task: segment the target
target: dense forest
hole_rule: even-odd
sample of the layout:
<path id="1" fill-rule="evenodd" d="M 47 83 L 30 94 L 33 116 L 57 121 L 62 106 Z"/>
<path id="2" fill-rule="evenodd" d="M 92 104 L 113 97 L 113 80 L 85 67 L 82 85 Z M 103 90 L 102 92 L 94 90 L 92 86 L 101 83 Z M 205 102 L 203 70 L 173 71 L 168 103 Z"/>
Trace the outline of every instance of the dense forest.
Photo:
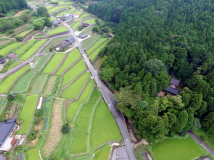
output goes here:
<path id="1" fill-rule="evenodd" d="M 28 7 L 26 1 L 24 0 L 1 0 L 0 3 L 0 13 L 6 14 L 7 13 L 12 10 L 17 10 L 26 9 Z"/>
<path id="2" fill-rule="evenodd" d="M 118 101 L 117 108 L 133 121 L 133 125 L 137 130 L 139 138 L 145 138 L 149 141 L 158 140 L 178 132 L 181 135 L 185 135 L 187 130 L 194 129 L 196 130 L 202 127 L 207 131 L 214 132 L 214 65 L 213 61 L 214 49 L 213 41 L 214 37 L 214 0 L 130 0 L 126 1 L 122 0 L 103 0 L 98 3 L 89 3 L 88 11 L 103 19 L 111 29 L 114 37 L 101 53 L 102 60 L 102 70 L 100 75 L 101 79 L 114 84 L 119 92 L 115 94 L 116 100 Z M 160 98 L 156 96 L 162 89 L 168 88 L 171 77 L 180 79 L 183 87 L 178 96 Z"/>

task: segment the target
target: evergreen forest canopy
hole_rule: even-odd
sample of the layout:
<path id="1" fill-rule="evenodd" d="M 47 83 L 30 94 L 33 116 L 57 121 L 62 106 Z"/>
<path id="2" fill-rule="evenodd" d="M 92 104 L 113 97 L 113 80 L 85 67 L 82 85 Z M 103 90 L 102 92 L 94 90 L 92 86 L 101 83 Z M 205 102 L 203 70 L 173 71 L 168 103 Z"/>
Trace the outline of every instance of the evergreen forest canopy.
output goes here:
<path id="1" fill-rule="evenodd" d="M 103 57 L 103 68 L 100 75 L 101 79 L 113 83 L 119 91 L 115 96 L 118 102 L 117 108 L 133 121 L 133 125 L 137 129 L 137 133 L 140 138 L 145 138 L 149 141 L 159 140 L 174 133 L 185 134 L 187 130 L 193 129 L 197 130 L 202 126 L 206 131 L 214 132 L 214 105 L 213 101 L 214 91 L 214 65 L 213 61 L 214 49 L 213 41 L 214 37 L 214 0 L 117 0 L 103 0 L 98 3 L 89 3 L 88 11 L 96 15 L 108 23 L 106 25 L 110 26 L 114 34 L 114 38 L 109 42 L 107 46 L 101 53 L 101 57 Z M 175 77 L 181 80 L 185 87 L 177 96 L 157 98 L 157 93 L 163 89 L 168 88 L 171 77 Z M 82 0 L 76 0 L 82 2 Z"/>
<path id="2" fill-rule="evenodd" d="M 0 13 L 6 14 L 7 13 L 12 10 L 19 10 L 24 9 L 28 7 L 26 1 L 24 0 L 1 0 L 0 3 Z"/>

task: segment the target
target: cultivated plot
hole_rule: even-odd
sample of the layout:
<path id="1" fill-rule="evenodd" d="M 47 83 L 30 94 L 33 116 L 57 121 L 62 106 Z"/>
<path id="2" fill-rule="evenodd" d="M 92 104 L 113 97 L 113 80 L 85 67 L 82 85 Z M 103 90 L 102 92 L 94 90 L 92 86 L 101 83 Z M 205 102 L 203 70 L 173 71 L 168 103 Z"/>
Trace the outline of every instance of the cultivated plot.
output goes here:
<path id="1" fill-rule="evenodd" d="M 78 35 L 80 35 L 80 36 L 85 34 L 89 34 L 92 30 L 92 28 L 94 27 L 90 26 Z"/>
<path id="2" fill-rule="evenodd" d="M 80 74 L 85 70 L 87 69 L 87 68 L 84 62 L 82 60 L 80 61 L 76 64 L 69 70 L 63 75 L 63 82 L 62 87 L 64 87 L 76 77 Z"/>
<path id="3" fill-rule="evenodd" d="M 82 11 L 77 11 L 72 14 L 77 14 L 81 15 L 82 13 Z"/>
<path id="4" fill-rule="evenodd" d="M 29 41 L 25 44 L 25 45 L 20 48 L 19 50 L 15 51 L 15 54 L 19 55 L 19 54 L 27 52 L 25 51 L 28 50 L 33 43 L 37 42 L 37 40 L 33 39 Z"/>
<path id="5" fill-rule="evenodd" d="M 90 16 L 88 14 L 84 14 L 78 19 L 83 19 L 85 17 Z"/>
<path id="6" fill-rule="evenodd" d="M 55 34 L 65 32 L 69 30 L 65 27 L 63 26 L 62 26 L 60 27 L 59 27 L 49 32 L 48 36 L 54 35 Z"/>
<path id="7" fill-rule="evenodd" d="M 4 55 L 15 49 L 23 43 L 14 42 L 16 43 L 13 43 L 7 46 L 0 50 L 0 55 Z"/>
<path id="8" fill-rule="evenodd" d="M 85 23 L 94 24 L 96 24 L 95 19 L 88 19 L 90 20 L 86 20 Z"/>
<path id="9" fill-rule="evenodd" d="M 88 51 L 87 49 L 87 54 L 90 54 L 91 53 L 101 45 L 108 39 L 106 38 L 100 38 Z"/>
<path id="10" fill-rule="evenodd" d="M 53 39 L 45 49 L 44 52 L 49 52 L 49 49 L 54 47 L 58 47 L 56 46 L 61 43 L 63 41 L 69 37 L 70 36 L 64 36 L 66 37 L 62 37 Z"/>
<path id="11" fill-rule="evenodd" d="M 109 145 L 107 145 L 101 148 L 95 152 L 95 156 L 93 160 L 108 160 L 109 158 L 110 153 L 111 149 L 111 146 Z"/>
<path id="12" fill-rule="evenodd" d="M 0 85 L 0 93 L 2 93 L 7 92 L 7 91 L 16 79 L 22 74 L 29 69 L 29 66 L 28 65 L 24 67 L 13 74 L 5 79 Z"/>
<path id="13" fill-rule="evenodd" d="M 31 149 L 27 151 L 27 160 L 41 160 L 39 154 L 39 149 L 37 148 L 33 149 Z"/>
<path id="14" fill-rule="evenodd" d="M 76 10 L 74 7 L 64 12 L 60 13 L 59 17 L 60 15 L 61 17 L 66 14 L 71 13 Z"/>
<path id="15" fill-rule="evenodd" d="M 91 37 L 91 38 L 86 40 L 83 44 L 83 47 L 86 51 L 87 50 L 93 46 L 101 37 L 101 35 L 97 34 L 95 36 Z"/>
<path id="16" fill-rule="evenodd" d="M 39 71 L 41 68 L 51 55 L 51 53 L 49 53 L 41 57 L 40 58 L 37 62 L 34 68 L 35 71 Z"/>
<path id="17" fill-rule="evenodd" d="M 34 29 L 28 29 L 16 35 L 15 37 L 23 37 L 24 36 L 33 30 Z"/>
<path id="18" fill-rule="evenodd" d="M 10 70 L 20 64 L 22 63 L 18 61 L 17 61 L 13 63 L 8 67 L 8 70 Z"/>
<path id="19" fill-rule="evenodd" d="M 56 75 L 60 75 L 71 65 L 78 59 L 81 57 L 80 53 L 78 49 L 75 49 L 71 51 L 68 55 L 64 62 L 57 72 Z"/>
<path id="20" fill-rule="evenodd" d="M 65 55 L 65 53 L 55 53 L 51 60 L 50 60 L 42 72 L 45 73 L 50 73 L 54 71 L 60 63 Z"/>
<path id="21" fill-rule="evenodd" d="M 73 99 L 77 98 L 77 97 L 85 84 L 87 81 L 90 75 L 90 72 L 87 72 L 82 75 L 75 81 L 63 91 L 61 97 L 64 98 L 69 99 Z"/>
<path id="22" fill-rule="evenodd" d="M 80 24 L 82 22 L 77 21 L 75 22 L 70 26 L 74 29 L 77 28 Z"/>
<path id="23" fill-rule="evenodd" d="M 48 76 L 48 74 L 42 74 L 38 76 L 35 80 L 32 87 L 31 92 L 32 93 L 41 93 L 45 83 Z"/>
<path id="24" fill-rule="evenodd" d="M 30 126 L 34 113 L 35 108 L 37 103 L 38 95 L 29 95 L 31 96 L 27 96 L 23 107 L 19 117 L 24 123 L 23 123 L 19 132 L 19 134 L 26 134 Z"/>
<path id="25" fill-rule="evenodd" d="M 95 80 L 91 79 L 84 90 L 80 97 L 77 101 L 72 102 L 66 110 L 66 117 L 68 122 L 71 123 L 74 119 L 76 114 L 80 107 L 89 97 L 94 85 L 94 81 Z"/>
<path id="26" fill-rule="evenodd" d="M 57 76 L 51 76 L 49 79 L 44 92 L 45 95 L 51 95 L 53 91 L 55 84 L 55 82 L 57 78 Z"/>
<path id="27" fill-rule="evenodd" d="M 53 8 L 48 10 L 49 13 L 52 13 L 58 10 L 65 8 L 67 8 L 67 6 L 57 6 L 59 7 L 55 7 Z"/>
<path id="28" fill-rule="evenodd" d="M 95 58 L 100 52 L 104 47 L 105 49 L 105 47 L 108 42 L 107 40 L 104 44 L 103 44 L 97 49 L 92 53 L 90 54 L 89 58 L 93 61 Z"/>

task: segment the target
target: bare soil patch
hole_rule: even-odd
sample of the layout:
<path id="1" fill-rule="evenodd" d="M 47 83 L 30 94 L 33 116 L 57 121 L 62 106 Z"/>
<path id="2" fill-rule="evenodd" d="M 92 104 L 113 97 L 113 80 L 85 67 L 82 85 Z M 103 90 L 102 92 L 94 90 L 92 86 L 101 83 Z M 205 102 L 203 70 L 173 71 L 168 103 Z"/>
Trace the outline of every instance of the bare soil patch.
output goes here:
<path id="1" fill-rule="evenodd" d="M 44 94 L 48 95 L 51 94 L 52 91 L 55 84 L 56 78 L 58 77 L 54 76 L 51 76 L 53 77 L 50 77 L 46 86 Z"/>
<path id="2" fill-rule="evenodd" d="M 12 40 L 3 40 L 1 41 L 0 42 L 0 46 L 4 45 L 5 44 L 10 42 Z"/>
<path id="3" fill-rule="evenodd" d="M 29 145 L 32 146 L 36 146 L 38 140 L 40 135 L 41 129 L 42 131 L 43 124 L 43 120 L 41 120 L 39 124 L 34 126 L 34 130 L 38 130 L 36 137 L 37 138 L 29 142 Z"/>
<path id="4" fill-rule="evenodd" d="M 51 152 L 53 148 L 57 143 L 60 139 L 61 135 L 61 128 L 62 124 L 61 119 L 61 112 L 62 108 L 61 110 L 63 103 L 63 101 L 57 100 L 56 101 L 55 99 L 54 104 L 52 109 L 51 126 L 47 140 L 44 147 L 44 153 L 45 157 L 48 157 Z"/>
<path id="5" fill-rule="evenodd" d="M 28 10 L 23 10 L 21 11 L 20 11 L 13 16 L 14 17 L 22 16 L 20 15 L 22 14 Z"/>
<path id="6" fill-rule="evenodd" d="M 97 59 L 93 65 L 96 71 L 97 70 L 98 70 L 102 61 L 102 59 L 100 57 L 98 58 Z"/>

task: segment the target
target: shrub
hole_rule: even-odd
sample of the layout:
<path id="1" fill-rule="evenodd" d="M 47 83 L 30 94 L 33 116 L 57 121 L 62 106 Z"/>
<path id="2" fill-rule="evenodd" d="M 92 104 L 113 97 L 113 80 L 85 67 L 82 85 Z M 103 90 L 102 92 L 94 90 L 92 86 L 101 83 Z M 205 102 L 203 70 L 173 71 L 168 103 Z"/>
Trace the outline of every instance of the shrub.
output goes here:
<path id="1" fill-rule="evenodd" d="M 187 131 L 183 130 L 180 134 L 180 136 L 184 137 L 185 135 L 186 137 Z"/>
<path id="2" fill-rule="evenodd" d="M 9 94 L 8 97 L 8 101 L 10 102 L 14 100 L 16 98 L 11 94 Z"/>
<path id="3" fill-rule="evenodd" d="M 24 39 L 21 37 L 16 37 L 16 39 L 19 43 L 20 42 Z"/>
<path id="4" fill-rule="evenodd" d="M 70 129 L 69 125 L 68 124 L 64 124 L 61 129 L 62 133 L 66 134 L 69 133 Z"/>
<path id="5" fill-rule="evenodd" d="M 43 115 L 43 110 L 41 109 L 37 109 L 35 113 L 35 116 L 40 117 Z"/>
<path id="6" fill-rule="evenodd" d="M 36 139 L 36 135 L 38 131 L 39 130 L 34 130 L 30 132 L 29 131 L 28 138 L 29 140 L 33 140 Z"/>

